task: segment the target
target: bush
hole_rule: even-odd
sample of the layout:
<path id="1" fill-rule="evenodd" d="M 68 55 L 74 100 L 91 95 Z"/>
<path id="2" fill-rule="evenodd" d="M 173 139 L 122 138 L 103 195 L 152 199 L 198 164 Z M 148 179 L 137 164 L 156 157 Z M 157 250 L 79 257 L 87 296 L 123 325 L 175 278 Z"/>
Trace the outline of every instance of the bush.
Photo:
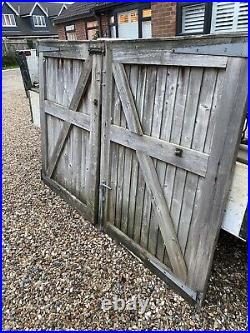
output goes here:
<path id="1" fill-rule="evenodd" d="M 9 67 L 14 67 L 18 66 L 15 55 L 3 55 L 2 58 L 2 68 L 5 69 Z"/>

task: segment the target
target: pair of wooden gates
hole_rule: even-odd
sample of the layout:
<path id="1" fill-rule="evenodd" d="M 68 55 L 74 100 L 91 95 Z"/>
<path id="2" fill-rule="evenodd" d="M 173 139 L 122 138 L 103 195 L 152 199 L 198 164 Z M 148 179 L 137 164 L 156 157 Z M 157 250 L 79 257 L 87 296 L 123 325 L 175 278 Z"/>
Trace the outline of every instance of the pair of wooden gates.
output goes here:
<path id="1" fill-rule="evenodd" d="M 124 244 L 140 258 L 148 267 L 174 286 L 191 301 L 198 302 L 203 301 L 217 238 L 221 223 L 233 165 L 235 161 L 247 96 L 247 60 L 243 58 L 209 54 L 190 54 L 184 50 L 178 52 L 178 47 L 185 47 L 185 39 L 167 41 L 136 41 L 132 42 L 110 41 L 70 43 L 56 42 L 42 42 L 40 46 L 40 89 L 43 161 L 42 176 L 44 181 L 84 214 L 90 221 L 99 225 L 114 238 Z"/>

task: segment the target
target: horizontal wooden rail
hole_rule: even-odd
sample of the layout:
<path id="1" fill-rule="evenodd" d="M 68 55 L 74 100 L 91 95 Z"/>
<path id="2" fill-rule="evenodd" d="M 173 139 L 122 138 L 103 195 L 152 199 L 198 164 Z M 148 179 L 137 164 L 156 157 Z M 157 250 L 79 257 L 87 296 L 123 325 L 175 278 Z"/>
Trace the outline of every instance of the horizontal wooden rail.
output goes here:
<path id="1" fill-rule="evenodd" d="M 120 62 L 126 64 L 141 64 L 158 65 L 181 66 L 201 67 L 222 68 L 226 68 L 227 64 L 227 57 L 219 56 L 200 55 L 192 54 L 175 54 L 175 53 L 163 50 L 126 50 L 126 52 L 122 52 L 114 50 L 113 53 L 113 58 L 114 62 Z"/>
<path id="2" fill-rule="evenodd" d="M 86 114 L 69 110 L 68 108 L 48 100 L 45 100 L 45 113 L 53 116 L 60 119 L 72 124 L 85 130 L 90 131 L 90 116 Z"/>
<path id="3" fill-rule="evenodd" d="M 200 176 L 205 177 L 207 169 L 209 155 L 204 153 L 187 148 L 155 138 L 145 135 L 139 135 L 119 126 L 111 125 L 111 136 L 110 134 L 111 141 L 130 148 L 136 150 L 142 151 L 147 155 L 153 157 L 157 159 L 176 166 L 191 172 Z M 182 157 L 176 156 L 175 152 L 177 148 L 182 150 Z"/>

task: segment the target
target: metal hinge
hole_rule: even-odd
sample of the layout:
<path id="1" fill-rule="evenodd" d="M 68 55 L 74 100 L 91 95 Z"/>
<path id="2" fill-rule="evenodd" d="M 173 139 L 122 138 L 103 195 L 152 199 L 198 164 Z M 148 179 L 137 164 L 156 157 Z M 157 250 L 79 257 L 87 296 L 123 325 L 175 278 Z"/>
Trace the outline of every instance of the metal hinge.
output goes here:
<path id="1" fill-rule="evenodd" d="M 105 48 L 103 47 L 98 47 L 90 46 L 88 50 L 89 51 L 89 55 L 105 55 Z"/>
<path id="2" fill-rule="evenodd" d="M 225 43 L 221 44 L 203 45 L 196 46 L 180 47 L 175 48 L 171 50 L 171 52 L 176 53 L 196 54 L 205 55 L 231 56 L 238 57 L 248 57 L 248 46 L 247 42 L 240 42 L 238 43 Z"/>

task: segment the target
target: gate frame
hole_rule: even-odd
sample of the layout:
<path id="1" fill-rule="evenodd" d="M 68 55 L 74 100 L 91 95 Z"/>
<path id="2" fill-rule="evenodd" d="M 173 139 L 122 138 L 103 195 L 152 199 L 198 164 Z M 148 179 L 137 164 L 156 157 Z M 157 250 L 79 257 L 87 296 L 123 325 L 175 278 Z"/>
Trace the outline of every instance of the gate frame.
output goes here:
<path id="1" fill-rule="evenodd" d="M 205 268 L 207 272 L 203 290 L 195 291 L 186 286 L 179 280 L 157 259 L 112 225 L 106 223 L 110 173 L 109 160 L 107 156 L 107 146 L 110 155 L 109 146 L 110 121 L 111 103 L 111 99 L 105 91 L 107 85 L 112 79 L 112 48 L 122 45 L 129 49 L 147 48 L 150 43 L 155 50 L 159 49 L 164 42 L 169 42 L 164 45 L 164 50 L 171 50 L 176 53 L 180 53 L 224 55 L 231 57 L 238 57 L 243 58 L 247 57 L 244 45 L 248 38 L 241 34 L 240 38 L 236 35 L 185 37 L 143 40 L 116 40 L 108 39 L 91 42 L 65 42 L 48 40 L 39 42 L 40 99 L 41 111 L 42 151 L 43 161 L 41 175 L 42 179 L 47 185 L 81 213 L 113 238 L 137 256 L 139 260 L 143 261 L 144 265 L 179 292 L 188 301 L 199 306 L 203 303 L 208 284 L 208 279 L 214 253 L 222 221 L 223 211 L 226 202 L 230 181 L 232 168 L 237 157 L 237 153 L 243 121 L 247 106 L 238 108 L 242 111 L 242 123 L 235 127 L 233 116 L 228 123 L 232 130 L 229 134 L 229 127 L 224 137 L 225 141 L 225 147 L 234 144 L 234 149 L 224 149 L 228 153 L 220 168 L 221 172 L 226 174 L 217 187 L 216 195 L 220 200 L 214 201 L 214 205 L 217 205 L 217 220 L 209 226 L 214 228 L 212 246 L 208 260 L 209 264 Z M 82 43 L 90 45 L 88 53 L 96 57 L 101 73 L 99 81 L 98 105 L 94 109 L 96 113 L 96 124 L 100 134 L 95 137 L 95 142 L 99 147 L 96 159 L 98 174 L 96 181 L 94 214 L 89 216 L 79 200 L 54 181 L 48 178 L 45 171 L 46 159 L 46 134 L 44 100 L 44 65 L 43 60 L 45 56 L 56 55 L 60 57 L 84 60 L 84 53 L 81 47 Z M 230 102 L 230 97 L 223 102 L 228 105 L 228 109 L 232 109 L 245 102 L 240 100 Z M 233 52 L 226 50 L 224 45 L 234 45 Z M 243 87 L 243 96 L 247 93 Z M 209 212 L 209 207 L 205 207 Z"/>
<path id="2" fill-rule="evenodd" d="M 103 60 L 100 51 L 103 47 L 103 42 L 86 41 L 76 42 L 65 42 L 50 40 L 42 40 L 38 42 L 39 62 L 39 76 L 40 86 L 39 84 L 40 106 L 41 136 L 42 162 L 41 178 L 44 182 L 47 185 L 73 207 L 75 207 L 82 216 L 87 219 L 93 224 L 97 224 L 98 220 L 99 198 L 100 155 L 101 125 L 101 108 L 102 64 Z M 91 110 L 89 134 L 90 136 L 89 143 L 91 164 L 89 169 L 92 182 L 90 200 L 86 204 L 81 201 L 72 194 L 65 188 L 59 184 L 48 175 L 47 144 L 47 130 L 46 119 L 45 102 L 46 98 L 45 93 L 45 86 L 46 82 L 45 73 L 45 57 L 69 59 L 73 59 L 85 61 L 91 59 L 92 64 L 91 71 L 91 98 L 93 102 Z M 65 124 L 73 125 L 65 120 Z"/>
<path id="3" fill-rule="evenodd" d="M 224 92 L 228 90 L 228 86 L 223 88 L 223 100 L 220 101 L 218 108 L 224 108 L 223 104 L 227 105 L 227 109 L 231 111 L 225 133 L 221 137 L 220 133 L 224 130 L 217 125 L 214 128 L 216 133 L 212 141 L 211 151 L 219 156 L 212 157 L 213 162 L 208 162 L 208 171 L 204 180 L 207 184 L 212 182 L 214 172 L 209 171 L 213 167 L 217 160 L 220 164 L 217 175 L 221 173 L 224 175 L 218 181 L 215 187 L 214 186 L 216 199 L 214 201 L 209 187 L 204 185 L 205 193 L 200 200 L 200 204 L 205 206 L 199 209 L 199 215 L 203 215 L 203 208 L 206 212 L 202 222 L 198 226 L 199 230 L 206 227 L 206 221 L 209 222 L 209 213 L 213 208 L 217 210 L 212 222 L 208 223 L 213 231 L 210 242 L 210 251 L 207 255 L 208 265 L 204 264 L 204 258 L 202 264 L 199 268 L 206 271 L 205 277 L 202 288 L 195 291 L 187 286 L 172 273 L 165 265 L 121 231 L 113 225 L 107 221 L 108 207 L 110 189 L 110 167 L 109 163 L 110 149 L 111 142 L 110 137 L 111 115 L 111 100 L 110 96 L 104 87 L 103 99 L 102 122 L 101 160 L 100 173 L 100 180 L 102 187 L 100 191 L 100 218 L 99 222 L 103 230 L 115 240 L 137 256 L 144 264 L 148 268 L 154 273 L 178 291 L 180 295 L 190 303 L 195 304 L 199 307 L 203 304 L 208 286 L 208 279 L 210 275 L 213 258 L 223 218 L 223 214 L 232 178 L 232 170 L 236 161 L 238 149 L 240 142 L 241 131 L 244 123 L 244 116 L 247 110 L 247 77 L 244 73 L 247 72 L 247 60 L 245 59 L 245 64 L 242 60 L 238 71 L 243 72 L 243 79 L 236 89 L 234 86 L 234 81 L 230 79 L 230 70 L 227 70 L 227 76 L 235 93 L 238 98 L 234 100 Z M 174 53 L 180 53 L 224 56 L 228 57 L 228 66 L 232 66 L 230 59 L 236 57 L 241 58 L 247 58 L 246 42 L 247 40 L 245 36 L 223 36 L 188 37 L 170 38 L 162 40 L 158 39 L 126 41 L 114 40 L 110 40 L 105 44 L 106 48 L 105 52 L 106 56 L 104 67 L 104 82 L 112 82 L 112 50 L 116 48 L 122 50 L 132 50 L 148 51 L 147 47 L 151 50 L 168 50 Z M 202 248 L 196 244 L 199 256 L 204 256 Z M 203 199 L 206 195 L 211 199 L 207 202 Z M 224 152 L 218 153 L 224 144 Z M 232 49 L 224 48 L 229 45 L 233 45 Z M 216 120 L 218 121 L 219 111 L 217 110 Z M 234 109 L 238 109 L 240 113 L 233 112 Z M 236 119 L 241 117 L 241 123 Z M 198 43 L 194 47 L 194 40 Z M 202 236 L 206 237 L 203 232 Z"/>

